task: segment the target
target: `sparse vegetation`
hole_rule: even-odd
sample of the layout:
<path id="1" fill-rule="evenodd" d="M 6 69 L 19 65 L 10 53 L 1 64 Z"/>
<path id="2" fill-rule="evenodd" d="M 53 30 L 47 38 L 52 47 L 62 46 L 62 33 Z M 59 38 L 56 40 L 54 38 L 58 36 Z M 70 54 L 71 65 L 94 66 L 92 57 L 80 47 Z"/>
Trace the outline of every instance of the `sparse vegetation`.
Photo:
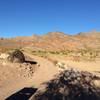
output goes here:
<path id="1" fill-rule="evenodd" d="M 60 72 L 64 71 L 66 72 L 61 73 L 57 78 L 47 83 L 46 86 L 47 86 L 45 92 L 39 92 L 42 94 L 39 94 L 37 100 L 67 100 L 65 99 L 72 100 L 82 100 L 80 99 L 86 100 L 91 99 L 99 100 L 100 96 L 97 94 L 100 94 L 100 90 L 99 89 L 100 85 L 100 81 L 98 81 L 97 77 L 98 75 L 99 78 L 100 74 L 100 66 L 99 68 L 100 62 L 100 39 L 95 37 L 91 38 L 91 36 L 81 33 L 78 35 L 73 36 L 55 32 L 48 34 L 41 36 L 24 37 L 20 37 L 5 39 L 0 38 L 0 56 L 1 54 L 0 65 L 1 69 L 0 74 L 0 90 L 1 90 L 0 94 L 4 94 L 2 96 L 7 92 L 12 91 L 10 87 L 9 86 L 13 85 L 14 89 L 18 89 L 19 84 L 25 86 L 23 85 L 30 84 L 31 87 L 32 85 L 32 80 L 35 88 L 36 87 L 40 86 L 40 84 L 52 79 L 52 78 Z M 8 53 L 9 54 L 8 58 L 7 56 L 3 55 L 4 52 L 4 54 Z M 74 70 L 68 70 L 72 68 L 77 68 Z M 82 70 L 82 72 L 75 70 L 77 69 Z M 5 59 L 6 56 L 8 60 L 3 60 Z M 96 76 L 90 73 L 94 73 Z M 16 81 L 20 81 L 17 84 Z M 1 92 L 3 88 L 4 92 Z M 89 72 L 84 72 L 84 71 L 88 71 Z M 6 85 L 4 84 L 8 84 L 8 86 Z M 29 79 L 32 78 L 31 80 Z"/>
<path id="2" fill-rule="evenodd" d="M 91 50 L 93 51 L 89 50 L 84 50 L 74 51 L 70 50 L 72 51 L 69 50 L 65 50 L 67 51 L 53 51 L 55 52 L 51 51 L 36 51 L 32 52 L 32 54 L 40 56 L 46 58 L 50 56 L 48 55 L 57 55 L 67 57 L 72 57 L 73 61 L 95 61 L 95 59 L 99 57 L 99 53 L 100 53 L 99 51 L 95 51 Z"/>

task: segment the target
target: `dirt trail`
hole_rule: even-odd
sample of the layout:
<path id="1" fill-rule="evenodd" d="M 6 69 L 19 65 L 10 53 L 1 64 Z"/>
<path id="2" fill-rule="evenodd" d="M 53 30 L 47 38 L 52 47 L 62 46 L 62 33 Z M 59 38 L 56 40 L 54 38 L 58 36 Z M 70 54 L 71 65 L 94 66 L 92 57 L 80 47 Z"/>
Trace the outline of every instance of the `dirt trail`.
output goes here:
<path id="1" fill-rule="evenodd" d="M 30 86 L 37 88 L 41 85 L 39 84 L 41 84 L 50 80 L 54 77 L 54 75 L 58 74 L 59 72 L 58 68 L 51 62 L 53 61 L 50 61 L 44 58 L 33 55 L 32 55 L 29 53 L 24 52 L 25 55 L 31 58 L 32 61 L 36 61 L 38 66 L 38 67 L 34 73 L 32 77 L 18 77 L 19 73 L 18 72 L 19 68 L 16 67 L 19 65 L 15 64 L 14 65 L 12 64 L 9 65 L 7 64 L 3 66 L 0 62 L 0 66 L 1 72 L 0 70 L 1 75 L 0 77 L 4 78 L 4 81 L 0 80 L 0 100 L 3 100 L 8 97 L 12 94 L 13 94 L 22 89 L 25 87 L 32 87 Z M 100 62 L 77 62 L 69 61 L 65 59 L 61 59 L 57 57 L 57 59 L 54 59 L 61 62 L 64 62 L 67 66 L 71 68 L 75 68 L 79 70 L 90 71 L 88 72 L 100 71 Z"/>
<path id="2" fill-rule="evenodd" d="M 31 55 L 31 54 L 27 54 L 26 52 L 25 55 L 29 56 L 34 59 L 35 61 L 38 61 L 38 65 L 39 65 L 38 70 L 34 73 L 34 75 L 32 79 L 34 80 L 34 84 L 33 85 L 34 85 L 37 87 L 43 82 L 47 81 L 53 78 L 54 75 L 56 75 L 57 73 L 59 73 L 58 68 L 53 63 L 43 58 L 37 56 Z M 34 58 L 35 58 L 35 59 Z"/>
<path id="3" fill-rule="evenodd" d="M 19 77 L 18 79 L 17 75 L 20 74 L 16 71 L 12 70 L 12 73 L 10 73 L 9 72 L 10 68 L 11 67 L 7 66 L 5 66 L 4 70 L 5 74 L 7 71 L 9 74 L 8 73 L 9 78 L 7 78 L 4 82 L 4 84 L 0 83 L 2 84 L 0 87 L 0 100 L 3 100 L 7 97 L 14 93 L 15 93 L 25 87 L 36 86 L 34 87 L 39 87 L 41 83 L 42 84 L 44 82 L 48 81 L 54 77 L 54 75 L 58 73 L 58 69 L 49 61 L 43 58 L 31 55 L 31 54 L 26 53 L 24 54 L 30 57 L 34 60 L 37 61 L 37 62 L 39 66 L 36 71 L 33 75 L 32 77 L 28 77 L 22 78 Z M 14 67 L 16 67 L 15 64 Z M 3 67 L 2 65 L 1 67 Z M 7 67 L 8 67 L 9 67 L 8 69 Z"/>

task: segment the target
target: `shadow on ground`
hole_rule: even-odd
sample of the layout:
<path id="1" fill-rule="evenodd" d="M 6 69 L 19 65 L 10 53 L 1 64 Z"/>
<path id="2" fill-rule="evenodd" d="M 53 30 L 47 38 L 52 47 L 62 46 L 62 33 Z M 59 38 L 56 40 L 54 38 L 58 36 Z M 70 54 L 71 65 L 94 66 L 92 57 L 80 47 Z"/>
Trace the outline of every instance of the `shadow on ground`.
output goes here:
<path id="1" fill-rule="evenodd" d="M 26 60 L 25 63 L 36 64 L 38 63 L 36 61 Z"/>
<path id="2" fill-rule="evenodd" d="M 12 95 L 6 99 L 4 100 L 27 100 L 36 92 L 37 88 L 23 88 L 23 89 Z"/>

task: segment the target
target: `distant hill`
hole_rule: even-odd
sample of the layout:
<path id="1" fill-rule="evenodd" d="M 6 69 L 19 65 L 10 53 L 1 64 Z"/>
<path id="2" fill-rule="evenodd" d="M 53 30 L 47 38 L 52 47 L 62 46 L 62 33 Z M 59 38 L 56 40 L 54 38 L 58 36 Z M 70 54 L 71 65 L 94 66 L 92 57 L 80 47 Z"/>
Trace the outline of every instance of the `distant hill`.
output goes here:
<path id="1" fill-rule="evenodd" d="M 6 38 L 0 38 L 0 49 L 7 49 L 12 48 L 10 49 L 17 48 L 30 47 L 34 50 L 39 50 L 54 51 L 60 51 L 64 50 L 62 51 L 69 50 L 76 50 L 87 49 L 100 50 L 100 32 L 90 32 L 84 33 L 82 32 L 76 35 L 71 35 L 65 34 L 61 32 L 50 32 L 41 36 L 35 35 L 27 37 L 26 36 L 20 37 L 11 38 L 7 39 L 8 38 L 4 39 Z"/>

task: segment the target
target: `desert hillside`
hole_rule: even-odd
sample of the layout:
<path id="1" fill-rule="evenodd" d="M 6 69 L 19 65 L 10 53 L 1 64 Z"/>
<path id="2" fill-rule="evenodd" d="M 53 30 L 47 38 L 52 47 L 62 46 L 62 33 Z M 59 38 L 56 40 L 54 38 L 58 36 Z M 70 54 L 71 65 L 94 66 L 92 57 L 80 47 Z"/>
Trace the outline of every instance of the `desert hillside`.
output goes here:
<path id="1" fill-rule="evenodd" d="M 0 100 L 68 100 L 90 100 L 88 99 L 95 100 L 100 100 L 100 46 L 100 33 L 98 32 L 94 32 L 82 33 L 82 32 L 76 35 L 71 35 L 65 34 L 61 32 L 50 32 L 48 33 L 40 36 L 36 35 L 11 38 L 0 38 Z"/>
<path id="2" fill-rule="evenodd" d="M 0 41 L 0 47 L 1 51 L 5 51 L 7 49 L 12 49 L 17 47 L 18 48 L 26 47 L 27 46 L 31 46 L 33 50 L 54 51 L 58 51 L 73 50 L 82 50 L 86 49 L 87 51 L 87 49 L 100 50 L 100 32 L 90 32 L 84 33 L 80 32 L 79 34 L 75 35 L 68 35 L 61 32 L 50 32 L 48 33 L 40 36 L 36 35 L 30 36 L 29 37 L 27 36 L 11 38 L 7 39 L 9 38 L 1 38 Z"/>

